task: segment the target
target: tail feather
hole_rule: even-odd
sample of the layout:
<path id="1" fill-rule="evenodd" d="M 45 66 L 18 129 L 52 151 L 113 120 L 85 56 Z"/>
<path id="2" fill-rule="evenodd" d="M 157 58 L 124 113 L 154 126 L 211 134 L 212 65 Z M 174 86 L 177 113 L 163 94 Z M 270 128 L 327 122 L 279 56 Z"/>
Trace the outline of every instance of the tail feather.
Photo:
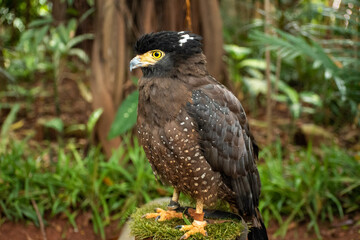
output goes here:
<path id="1" fill-rule="evenodd" d="M 252 226 L 249 230 L 248 236 L 248 240 L 268 240 L 267 230 L 266 229 L 262 219 L 261 220 L 261 216 L 258 220 L 261 226 Z"/>

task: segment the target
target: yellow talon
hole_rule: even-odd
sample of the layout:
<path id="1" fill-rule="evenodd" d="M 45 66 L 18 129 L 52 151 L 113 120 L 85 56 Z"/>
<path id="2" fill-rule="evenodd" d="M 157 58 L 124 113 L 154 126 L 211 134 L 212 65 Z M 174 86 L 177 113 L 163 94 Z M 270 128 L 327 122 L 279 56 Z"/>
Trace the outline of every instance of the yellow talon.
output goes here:
<path id="1" fill-rule="evenodd" d="M 168 210 L 166 211 L 160 208 L 157 208 L 156 211 L 156 213 L 149 213 L 144 215 L 143 217 L 148 218 L 146 219 L 155 218 L 155 220 L 162 222 L 160 221 L 163 221 L 170 220 L 174 218 L 179 218 L 181 219 L 183 217 L 182 214 L 172 210 Z"/>
<path id="2" fill-rule="evenodd" d="M 180 229 L 180 231 L 188 231 L 179 239 L 186 239 L 190 237 L 190 236 L 195 234 L 198 233 L 203 234 L 201 235 L 207 236 L 207 231 L 206 233 L 205 226 L 207 225 L 206 221 L 201 221 L 193 220 L 195 221 L 191 224 L 193 225 L 183 225 Z"/>

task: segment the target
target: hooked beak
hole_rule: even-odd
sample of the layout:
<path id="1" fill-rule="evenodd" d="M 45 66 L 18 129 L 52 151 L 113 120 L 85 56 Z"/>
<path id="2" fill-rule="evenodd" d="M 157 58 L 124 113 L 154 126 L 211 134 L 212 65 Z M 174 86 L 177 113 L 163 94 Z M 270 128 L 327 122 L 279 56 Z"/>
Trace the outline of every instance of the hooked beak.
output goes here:
<path id="1" fill-rule="evenodd" d="M 138 55 L 131 60 L 130 63 L 130 71 L 132 71 L 132 70 L 140 67 L 144 67 L 155 64 L 156 62 L 156 60 L 153 60 L 150 56 L 150 55 L 146 53 L 147 54 L 139 55 Z"/>
<path id="2" fill-rule="evenodd" d="M 134 69 L 141 67 L 146 67 L 150 65 L 154 65 L 157 63 L 158 59 L 156 59 L 153 57 L 152 56 L 152 51 L 149 51 L 141 55 L 138 55 L 131 60 L 130 63 L 130 71 L 132 71 Z"/>
<path id="3" fill-rule="evenodd" d="M 135 69 L 144 65 L 144 63 L 142 62 L 140 57 L 138 56 L 134 57 L 130 62 L 130 72 L 134 69 Z"/>

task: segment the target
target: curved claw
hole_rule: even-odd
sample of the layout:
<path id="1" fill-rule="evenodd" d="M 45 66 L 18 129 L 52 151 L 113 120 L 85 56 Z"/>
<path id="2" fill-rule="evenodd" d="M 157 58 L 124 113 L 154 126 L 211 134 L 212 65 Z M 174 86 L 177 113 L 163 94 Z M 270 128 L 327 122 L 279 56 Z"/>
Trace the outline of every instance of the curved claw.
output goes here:
<path id="1" fill-rule="evenodd" d="M 179 225 L 174 228 L 179 229 L 181 230 L 179 231 L 186 231 L 186 233 L 180 238 L 181 240 L 189 238 L 192 235 L 199 233 L 205 236 L 208 236 L 208 234 L 205 228 L 207 224 L 207 222 L 205 221 L 198 221 L 194 220 L 194 222 L 190 225 Z"/>
<path id="2" fill-rule="evenodd" d="M 175 218 L 183 218 L 182 213 L 179 213 L 175 211 L 166 211 L 160 208 L 156 208 L 155 211 L 157 213 L 148 213 L 143 216 L 144 217 L 148 219 L 150 218 L 154 218 L 156 222 L 157 221 L 160 222 L 168 220 Z"/>

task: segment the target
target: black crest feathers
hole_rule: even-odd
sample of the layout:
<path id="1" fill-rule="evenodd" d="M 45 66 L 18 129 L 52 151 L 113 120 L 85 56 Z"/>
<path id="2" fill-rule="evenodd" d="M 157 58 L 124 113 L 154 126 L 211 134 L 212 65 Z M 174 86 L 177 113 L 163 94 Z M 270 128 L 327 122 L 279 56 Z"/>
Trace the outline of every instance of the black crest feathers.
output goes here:
<path id="1" fill-rule="evenodd" d="M 137 54 L 142 54 L 155 49 L 161 50 L 167 53 L 173 52 L 179 55 L 190 56 L 194 54 L 202 52 L 201 46 L 201 42 L 202 37 L 198 35 L 189 32 L 183 31 L 179 32 L 171 31 L 163 31 L 159 32 L 146 34 L 139 38 L 135 45 L 135 50 Z"/>

